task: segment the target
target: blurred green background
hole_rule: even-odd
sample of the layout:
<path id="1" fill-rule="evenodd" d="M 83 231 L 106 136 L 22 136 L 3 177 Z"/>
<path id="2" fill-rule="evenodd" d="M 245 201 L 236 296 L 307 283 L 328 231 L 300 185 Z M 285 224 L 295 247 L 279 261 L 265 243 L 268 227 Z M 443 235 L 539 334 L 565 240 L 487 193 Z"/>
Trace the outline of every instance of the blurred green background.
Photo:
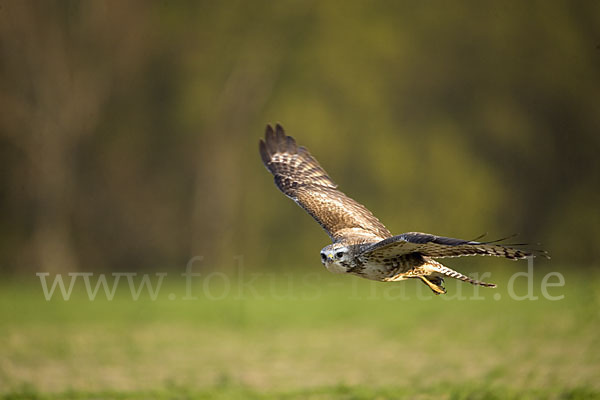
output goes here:
<path id="1" fill-rule="evenodd" d="M 519 242 L 542 243 L 557 263 L 586 268 L 600 256 L 600 159 L 600 2 L 480 2 L 192 1 L 188 2 L 144 1 L 2 1 L 0 11 L 0 214 L 0 267 L 5 274 L 39 271 L 94 271 L 180 268 L 193 255 L 204 255 L 206 266 L 232 265 L 232 255 L 243 255 L 248 265 L 264 267 L 318 264 L 318 250 L 330 240 L 311 219 L 276 190 L 258 155 L 257 144 L 267 123 L 279 122 L 317 157 L 343 191 L 371 209 L 393 232 L 420 231 L 470 239 L 488 231 L 492 239 L 520 232 Z"/>
<path id="2" fill-rule="evenodd" d="M 600 257 L 600 2 L 588 1 L 220 1 L 0 1 L 0 395 L 7 399 L 122 398 L 254 398 L 321 399 L 422 398 L 470 399 L 543 398 L 569 399 L 599 397 Z M 391 285 L 329 274 L 320 264 L 318 252 L 330 240 L 309 215 L 279 193 L 260 161 L 257 145 L 267 123 L 278 122 L 313 153 L 344 192 L 367 206 L 394 233 L 418 231 L 469 239 L 488 232 L 490 240 L 520 232 L 517 242 L 541 243 L 553 259 L 537 261 L 531 282 L 521 275 L 514 287 L 520 297 L 531 289 L 538 302 L 509 297 L 513 273 L 527 270 L 526 263 L 487 259 L 449 260 L 448 265 L 467 273 L 493 272 L 496 291 L 448 281 L 448 295 L 435 297 L 418 281 Z M 109 273 L 107 286 L 116 288 L 114 301 L 103 296 L 98 273 L 147 271 L 156 289 L 156 271 L 169 274 L 158 296 L 131 297 L 124 277 L 118 289 Z M 79 277 L 70 300 L 63 300 L 58 288 L 47 302 L 35 272 L 49 272 L 49 286 L 58 273 L 87 272 L 99 296 L 91 298 Z M 180 274 L 193 256 L 205 257 L 193 267 L 203 275 L 193 279 L 194 301 L 181 296 L 189 289 Z M 549 288 L 553 301 L 542 290 L 544 275 L 553 270 L 564 275 L 565 286 Z"/>

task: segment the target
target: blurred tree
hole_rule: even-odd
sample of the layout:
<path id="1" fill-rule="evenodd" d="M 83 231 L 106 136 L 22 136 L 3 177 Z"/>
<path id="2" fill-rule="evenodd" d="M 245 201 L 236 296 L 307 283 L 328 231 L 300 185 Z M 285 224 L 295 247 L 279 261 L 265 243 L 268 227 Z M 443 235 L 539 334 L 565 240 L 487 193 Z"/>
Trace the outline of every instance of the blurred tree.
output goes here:
<path id="1" fill-rule="evenodd" d="M 600 114 L 596 105 L 600 87 L 600 3 L 559 1 L 551 3 L 477 2 L 432 3 L 292 0 L 283 2 L 2 1 L 0 11 L 0 213 L 0 266 L 4 271 L 181 268 L 192 255 L 204 255 L 208 266 L 232 265 L 234 255 L 244 255 L 248 264 L 270 266 L 315 263 L 318 249 L 329 240 L 301 210 L 278 194 L 258 158 L 256 144 L 267 122 L 282 122 L 289 132 L 310 149 L 346 193 L 367 205 L 394 232 L 418 230 L 469 238 L 486 231 L 499 235 L 521 232 L 524 241 L 543 241 L 557 263 L 588 265 L 600 256 L 596 240 L 600 236 L 599 187 Z"/>
<path id="2" fill-rule="evenodd" d="M 86 138 L 96 133 L 97 126 L 111 94 L 111 87 L 115 82 L 128 77 L 144 60 L 140 56 L 145 45 L 140 35 L 145 20 L 134 2 L 123 4 L 115 2 L 108 11 L 107 4 L 99 2 L 54 2 L 16 1 L 3 4 L 0 15 L 2 90 L 0 105 L 5 111 L 1 120 L 3 145 L 11 163 L 4 166 L 8 185 L 5 200 L 8 205 L 5 209 L 9 229 L 3 235 L 12 246 L 2 249 L 15 268 L 31 267 L 42 270 L 77 270 L 80 263 L 85 263 L 86 254 L 78 254 L 74 247 L 78 233 L 74 230 L 73 221 L 79 188 L 77 184 L 77 153 Z M 134 21 L 126 17 L 134 12 L 138 15 Z"/>

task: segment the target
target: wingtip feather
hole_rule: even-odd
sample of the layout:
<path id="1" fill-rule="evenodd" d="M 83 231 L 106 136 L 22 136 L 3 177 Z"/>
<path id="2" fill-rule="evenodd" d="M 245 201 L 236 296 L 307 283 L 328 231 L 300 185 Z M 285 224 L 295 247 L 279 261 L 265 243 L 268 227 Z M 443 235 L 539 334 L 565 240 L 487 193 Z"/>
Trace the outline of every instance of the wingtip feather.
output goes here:
<path id="1" fill-rule="evenodd" d="M 294 138 L 290 136 L 286 136 L 286 149 L 288 153 L 292 154 L 296 153 L 297 149 L 297 146 L 295 141 Z"/>
<path id="2" fill-rule="evenodd" d="M 274 143 L 276 136 L 275 132 L 270 124 L 268 124 L 266 128 L 265 135 L 265 141 L 267 146 L 270 147 L 272 146 L 272 143 Z"/>
<path id="3" fill-rule="evenodd" d="M 278 123 L 276 123 L 275 130 L 275 135 L 276 139 L 279 144 L 283 144 L 285 141 L 285 139 L 286 135 L 285 135 L 283 127 Z"/>
<path id="4" fill-rule="evenodd" d="M 301 148 L 296 143 L 294 138 L 286 135 L 284 129 L 280 123 L 276 123 L 275 128 L 270 124 L 266 124 L 265 135 L 265 139 L 259 141 L 259 150 L 262 159 L 266 166 L 270 162 L 273 155 L 279 152 L 286 152 L 292 154 L 297 154 Z"/>
<path id="5" fill-rule="evenodd" d="M 261 138 L 259 141 L 259 152 L 264 165 L 267 166 L 271 159 L 271 157 L 267 149 L 267 147 L 265 143 Z"/>
<path id="6" fill-rule="evenodd" d="M 283 136 L 284 134 L 284 130 L 281 124 L 280 123 L 276 123 L 276 127 L 275 128 L 277 135 L 279 135 Z"/>

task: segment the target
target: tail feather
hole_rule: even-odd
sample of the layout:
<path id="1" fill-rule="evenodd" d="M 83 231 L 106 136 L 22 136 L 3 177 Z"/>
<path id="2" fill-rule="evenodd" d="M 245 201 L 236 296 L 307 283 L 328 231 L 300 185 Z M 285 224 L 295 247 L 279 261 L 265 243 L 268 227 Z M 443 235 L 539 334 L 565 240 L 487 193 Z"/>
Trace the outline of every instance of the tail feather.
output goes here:
<path id="1" fill-rule="evenodd" d="M 473 279 L 450 268 L 445 266 L 438 262 L 434 260 L 429 260 L 428 265 L 434 275 L 436 274 L 449 277 L 470 283 L 476 285 L 495 288 L 496 284 L 484 282 L 479 280 Z"/>

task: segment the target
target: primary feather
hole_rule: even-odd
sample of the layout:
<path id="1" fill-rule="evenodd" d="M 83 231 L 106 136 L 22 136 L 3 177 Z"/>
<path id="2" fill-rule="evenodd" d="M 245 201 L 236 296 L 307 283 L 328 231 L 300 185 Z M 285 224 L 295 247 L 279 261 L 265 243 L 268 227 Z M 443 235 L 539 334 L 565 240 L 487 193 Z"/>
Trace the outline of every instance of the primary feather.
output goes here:
<path id="1" fill-rule="evenodd" d="M 343 240 L 345 236 L 355 234 L 383 238 L 390 237 L 391 233 L 384 226 L 370 211 L 337 189 L 337 185 L 333 182 L 326 172 L 304 147 L 298 146 L 293 138 L 285 135 L 282 127 L 278 123 L 274 131 L 270 125 L 266 129 L 265 140 L 260 140 L 259 147 L 262 160 L 267 169 L 273 174 L 275 183 L 280 190 L 308 212 L 323 228 L 334 241 Z"/>

